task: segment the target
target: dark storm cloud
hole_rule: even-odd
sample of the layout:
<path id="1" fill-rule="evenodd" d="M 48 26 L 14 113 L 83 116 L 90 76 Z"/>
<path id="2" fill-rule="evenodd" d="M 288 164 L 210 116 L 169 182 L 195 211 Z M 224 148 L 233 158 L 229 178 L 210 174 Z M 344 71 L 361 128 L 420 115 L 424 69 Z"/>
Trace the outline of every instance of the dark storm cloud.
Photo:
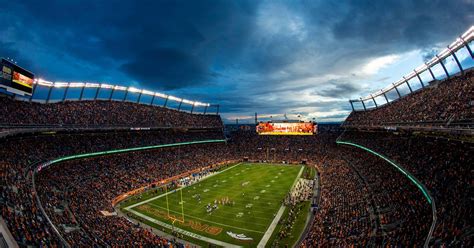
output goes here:
<path id="1" fill-rule="evenodd" d="M 19 58 L 19 54 L 17 50 L 12 47 L 13 43 L 11 42 L 4 42 L 0 41 L 0 53 L 2 57 L 7 58 L 13 58 L 17 59 Z"/>
<path id="2" fill-rule="evenodd" d="M 342 18 L 335 20 L 333 27 L 332 27 L 334 35 L 339 39 L 360 39 L 368 43 L 392 43 L 398 45 L 401 49 L 405 49 L 402 44 L 407 46 L 414 45 L 423 47 L 432 45 L 440 41 L 452 41 L 453 37 L 461 34 L 468 26 L 472 24 L 473 18 L 472 11 L 473 5 L 472 1 L 456 0 L 451 1 L 439 0 L 417 0 L 403 1 L 395 0 L 373 1 L 364 0 L 366 1 L 349 1 L 345 7 L 336 10 L 336 15 L 339 11 L 344 13 Z"/>
<path id="3" fill-rule="evenodd" d="M 137 80 L 149 87 L 164 89 L 173 89 L 202 84 L 214 74 L 211 68 L 214 57 L 226 58 L 225 54 L 219 55 L 228 45 L 234 49 L 227 49 L 229 54 L 235 52 L 246 37 L 246 33 L 251 22 L 253 7 L 244 1 L 234 3 L 226 1 L 148 1 L 137 2 L 126 1 L 52 1 L 30 1 L 22 3 L 14 3 L 9 11 L 3 9 L 3 13 L 9 14 L 11 18 L 21 17 L 22 26 L 16 29 L 24 28 L 34 34 L 35 38 L 30 40 L 52 51 L 57 50 L 78 60 L 87 62 L 104 68 L 111 67 L 122 69 L 133 80 Z M 15 21 L 10 19 L 12 26 Z"/>
<path id="4" fill-rule="evenodd" d="M 421 56 L 432 56 L 431 49 L 445 45 L 474 23 L 473 2 L 468 0 L 443 1 L 439 0 L 331 1 L 234 1 L 220 0 L 180 1 L 123 1 L 45 0 L 13 1 L 0 0 L 0 6 L 9 6 L 0 10 L 0 56 L 12 56 L 22 65 L 51 80 L 73 80 L 106 81 L 119 84 L 126 82 L 152 90 L 162 90 L 192 99 L 220 103 L 222 111 L 228 115 L 258 112 L 274 113 L 297 112 L 308 114 L 334 112 L 331 118 L 342 115 L 339 111 L 348 111 L 347 98 L 367 93 L 367 89 L 357 83 L 366 79 L 360 68 L 369 61 L 380 56 L 405 53 L 417 49 L 424 51 Z"/>
<path id="5" fill-rule="evenodd" d="M 318 90 L 315 91 L 315 94 L 323 96 L 334 97 L 334 98 L 341 97 L 348 97 L 352 92 L 357 91 L 360 87 L 349 82 L 342 82 L 338 80 L 328 80 L 327 84 L 329 88 Z"/>
<path id="6" fill-rule="evenodd" d="M 169 90 L 202 84 L 209 76 L 208 68 L 205 67 L 198 57 L 192 55 L 175 49 L 156 49 L 152 51 L 145 51 L 137 55 L 132 62 L 128 62 L 122 65 L 121 69 L 130 75 L 134 75 L 137 80 L 145 82 L 145 85 L 150 86 L 154 86 L 149 82 L 153 82 L 160 86 L 161 89 Z"/>

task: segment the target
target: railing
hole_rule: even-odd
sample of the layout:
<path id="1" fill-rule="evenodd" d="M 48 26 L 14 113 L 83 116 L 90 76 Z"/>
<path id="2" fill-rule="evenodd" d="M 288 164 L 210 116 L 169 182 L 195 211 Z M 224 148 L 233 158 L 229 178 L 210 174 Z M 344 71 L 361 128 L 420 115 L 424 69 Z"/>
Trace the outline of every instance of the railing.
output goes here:
<path id="1" fill-rule="evenodd" d="M 444 134 L 455 136 L 461 135 L 474 136 L 474 120 L 461 120 L 463 121 L 450 122 L 449 125 L 444 121 L 432 122 L 388 122 L 376 125 L 359 125 L 361 124 L 352 125 L 349 123 L 343 123 L 342 127 L 347 130 L 351 129 L 362 130 L 374 130 L 397 131 L 407 131 L 412 132 L 416 131 L 425 132 L 430 132 L 440 134 Z"/>
<path id="2" fill-rule="evenodd" d="M 4 128 L 7 129 L 12 129 L 19 128 L 23 129 L 28 128 L 56 128 L 79 129 L 117 129 L 140 130 L 165 129 L 171 129 L 169 128 L 178 129 L 215 129 L 217 128 L 221 130 L 222 126 L 182 126 L 170 125 L 156 126 L 152 126 L 140 125 L 142 126 L 134 125 L 92 125 L 70 124 L 16 124 L 0 123 L 0 129 Z"/>
<path id="3" fill-rule="evenodd" d="M 38 193 L 37 193 L 35 181 L 36 170 L 34 170 L 31 175 L 32 179 L 32 192 L 33 192 L 40 211 L 45 218 L 49 225 L 51 227 L 55 234 L 59 239 L 64 247 L 69 248 L 71 247 L 64 237 L 62 235 L 58 228 L 55 226 L 44 209 L 40 198 Z"/>
<path id="4" fill-rule="evenodd" d="M 105 126 L 91 125 L 8 125 L 0 124 L 0 138 L 1 138 L 23 134 L 27 134 L 45 132 L 59 132 L 63 131 L 72 132 L 96 132 L 119 131 L 153 131 L 169 129 L 178 130 L 188 129 L 197 130 L 207 131 L 212 130 L 222 130 L 222 127 L 203 127 L 181 126 L 150 126 L 152 127 L 144 126 L 131 126 L 109 125 Z"/>
<path id="5" fill-rule="evenodd" d="M 432 69 L 437 65 L 441 66 L 445 75 L 448 79 L 456 73 L 450 74 L 446 65 L 443 61 L 448 58 L 453 58 L 459 70 L 455 72 L 463 74 L 467 69 L 472 68 L 472 63 L 474 59 L 474 54 L 469 44 L 474 38 L 474 26 L 471 26 L 465 33 L 458 38 L 444 50 L 429 61 L 420 66 L 408 74 L 404 76 L 398 81 L 368 96 L 357 99 L 349 100 L 349 102 L 353 111 L 365 111 L 370 108 L 367 105 L 372 104 L 375 106 L 371 108 L 377 108 L 383 105 L 402 98 L 402 94 L 399 89 L 405 85 L 408 89 L 410 94 L 417 91 L 413 89 L 413 81 L 410 85 L 410 80 L 417 80 L 421 86 L 421 89 L 425 88 L 430 82 L 438 80 L 435 76 Z M 463 48 L 466 49 L 470 56 L 469 67 L 463 68 L 461 62 L 455 54 Z M 429 72 L 431 79 L 422 80 L 421 74 Z M 388 93 L 395 93 L 396 98 L 392 100 L 387 97 Z M 362 104 L 362 109 L 357 109 L 354 107 L 354 103 L 358 103 Z M 377 102 L 375 98 L 383 97 L 383 102 Z"/>

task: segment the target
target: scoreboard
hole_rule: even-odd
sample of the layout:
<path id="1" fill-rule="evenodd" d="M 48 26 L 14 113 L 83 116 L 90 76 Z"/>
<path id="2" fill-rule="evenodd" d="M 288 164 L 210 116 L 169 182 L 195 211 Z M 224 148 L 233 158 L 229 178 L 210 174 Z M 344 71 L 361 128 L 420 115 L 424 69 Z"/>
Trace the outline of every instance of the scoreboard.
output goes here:
<path id="1" fill-rule="evenodd" d="M 259 135 L 312 135 L 317 133 L 317 124 L 312 122 L 261 122 L 257 124 L 256 130 Z"/>
<path id="2" fill-rule="evenodd" d="M 0 76 L 0 87 L 4 88 L 8 91 L 14 93 L 23 95 L 28 94 L 26 95 L 31 95 L 33 90 L 34 74 L 28 71 L 5 59 L 2 59 L 0 66 L 1 67 Z"/>

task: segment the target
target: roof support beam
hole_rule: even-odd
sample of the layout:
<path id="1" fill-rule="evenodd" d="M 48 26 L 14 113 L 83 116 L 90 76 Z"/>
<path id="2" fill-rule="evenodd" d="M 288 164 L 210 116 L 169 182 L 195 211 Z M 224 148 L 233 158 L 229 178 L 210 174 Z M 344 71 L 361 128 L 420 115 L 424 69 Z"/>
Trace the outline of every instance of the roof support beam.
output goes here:
<path id="1" fill-rule="evenodd" d="M 69 88 L 69 82 L 65 89 L 62 100 L 64 102 L 66 99 Z"/>
<path id="2" fill-rule="evenodd" d="M 414 70 L 415 74 L 417 77 L 423 89 L 425 86 L 420 76 L 416 70 Z"/>

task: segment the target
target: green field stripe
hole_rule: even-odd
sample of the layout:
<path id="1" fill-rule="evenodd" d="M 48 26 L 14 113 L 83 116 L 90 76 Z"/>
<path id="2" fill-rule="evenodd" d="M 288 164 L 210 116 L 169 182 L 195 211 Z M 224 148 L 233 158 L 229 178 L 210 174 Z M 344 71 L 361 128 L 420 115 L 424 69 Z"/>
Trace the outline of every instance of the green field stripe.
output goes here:
<path id="1" fill-rule="evenodd" d="M 249 211 L 253 213 L 268 214 L 268 211 L 276 211 L 276 208 L 271 208 L 259 207 L 257 208 L 265 210 L 263 211 L 259 211 L 254 209 L 253 207 L 249 209 L 250 208 L 241 207 L 237 207 L 233 206 L 236 207 L 233 209 L 238 210 L 244 212 L 249 212 Z M 193 210 L 195 209 L 186 209 L 185 207 L 185 211 L 188 212 L 199 214 L 198 211 L 200 212 L 201 210 L 199 209 L 195 211 Z M 268 220 L 268 218 L 259 217 L 255 217 L 255 218 L 264 219 Z M 230 213 L 223 210 L 219 211 L 222 213 Z M 148 203 L 146 204 L 156 205 L 158 205 L 153 203 Z M 246 205 L 242 204 L 240 205 L 244 206 Z M 174 208 L 170 208 L 170 210 L 172 209 Z M 159 204 L 158 206 L 160 206 Z M 163 207 L 162 205 L 161 207 Z"/>
<path id="2" fill-rule="evenodd" d="M 231 228 L 239 229 L 241 230 L 253 232 L 263 234 L 264 232 L 238 227 L 233 226 L 220 223 L 204 219 L 198 217 L 185 214 L 185 216 L 195 219 L 210 223 L 217 225 L 223 226 Z M 149 204 L 155 207 L 160 208 L 165 210 L 167 209 L 160 206 L 154 204 L 148 203 Z M 176 211 L 170 210 L 170 212 L 181 214 L 181 213 Z M 254 225 L 256 225 L 261 226 L 259 225 L 254 223 Z M 217 217 L 219 216 L 215 216 L 213 217 Z M 236 222 L 239 222 L 237 221 L 233 220 Z"/>
<path id="3" fill-rule="evenodd" d="M 169 192 L 146 200 L 132 205 L 124 209 L 127 210 L 128 210 L 137 206 L 139 206 L 149 202 L 153 201 L 162 197 L 168 194 L 174 193 L 172 192 L 174 191 L 169 191 Z M 211 177 L 221 173 L 225 171 L 229 170 L 241 164 L 242 163 L 239 163 L 223 170 L 210 175 L 209 176 L 202 179 L 203 180 Z M 180 190 L 182 190 L 190 186 L 189 184 L 189 186 L 185 186 L 179 189 Z"/>
<path id="4" fill-rule="evenodd" d="M 269 210 L 270 211 L 276 211 L 276 209 L 274 208 L 267 208 L 267 211 L 256 211 L 252 209 L 244 208 L 234 208 L 234 210 L 235 210 L 243 212 L 249 212 L 254 213 L 267 214 Z M 226 219 L 230 217 L 230 218 L 234 218 L 234 213 L 220 209 L 219 208 L 219 212 L 220 214 L 229 215 L 227 216 L 218 216 L 214 215 L 211 217 L 216 218 L 224 218 Z M 194 214 L 203 214 L 201 210 L 198 209 L 199 212 L 190 210 L 185 208 L 185 212 L 191 212 L 190 217 Z M 253 218 L 258 219 L 260 219 L 268 221 L 268 218 L 261 217 L 257 216 L 253 216 Z M 157 207 L 167 209 L 164 207 L 156 204 L 150 203 L 146 203 L 149 205 L 155 206 Z M 170 207 L 170 211 L 181 214 L 182 213 L 176 210 L 172 210 Z M 243 222 L 234 220 L 234 221 L 246 224 L 246 222 Z M 265 225 L 258 225 L 264 228 L 267 226 Z"/>

